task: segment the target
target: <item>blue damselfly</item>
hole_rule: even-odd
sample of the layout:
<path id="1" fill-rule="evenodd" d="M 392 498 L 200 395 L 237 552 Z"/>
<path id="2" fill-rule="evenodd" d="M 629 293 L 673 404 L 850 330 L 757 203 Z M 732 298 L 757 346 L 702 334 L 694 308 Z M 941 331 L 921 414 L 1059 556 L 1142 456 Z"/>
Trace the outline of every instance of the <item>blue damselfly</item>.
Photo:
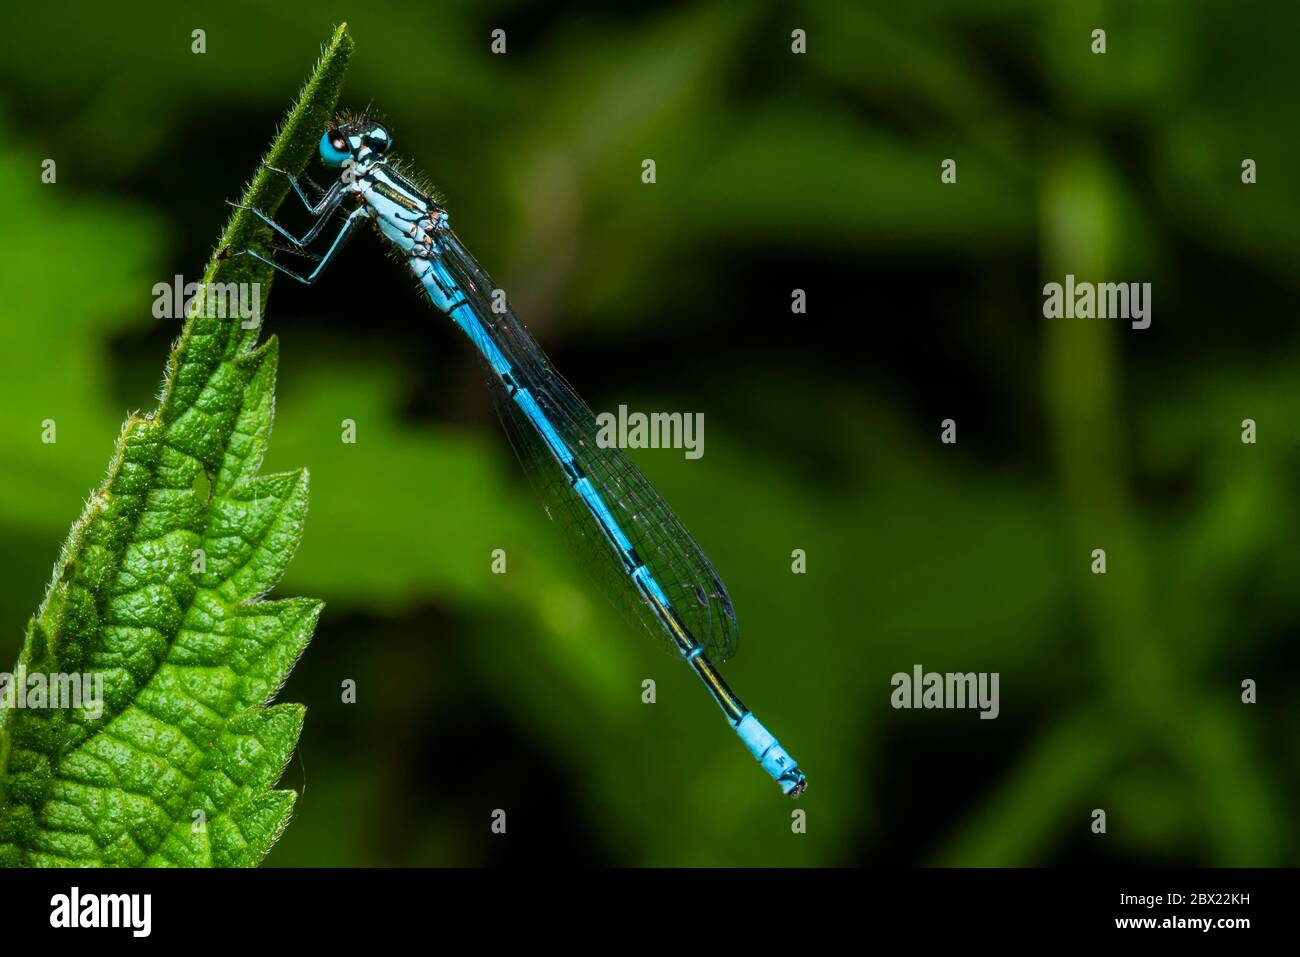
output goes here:
<path id="1" fill-rule="evenodd" d="M 691 535 L 622 450 L 598 443 L 596 417 L 555 369 L 512 310 L 494 295 L 494 284 L 451 229 L 445 209 L 389 160 L 389 131 L 371 120 L 345 119 L 323 134 L 318 148 L 323 162 L 341 174 L 314 204 L 293 176 L 281 170 L 316 222 L 298 237 L 258 210 L 250 210 L 303 254 L 339 209 L 347 209 L 345 219 L 310 273 L 298 273 L 255 250 L 244 251 L 303 283 L 314 283 L 358 225 L 368 221 L 405 260 L 436 309 L 448 316 L 471 340 L 485 364 L 499 414 L 552 519 L 560 525 L 614 603 L 668 649 L 683 658 L 704 683 L 745 745 L 788 795 L 799 796 L 807 782 L 793 760 L 726 684 L 710 659 L 726 660 L 737 648 L 739 625 L 725 586 Z"/>

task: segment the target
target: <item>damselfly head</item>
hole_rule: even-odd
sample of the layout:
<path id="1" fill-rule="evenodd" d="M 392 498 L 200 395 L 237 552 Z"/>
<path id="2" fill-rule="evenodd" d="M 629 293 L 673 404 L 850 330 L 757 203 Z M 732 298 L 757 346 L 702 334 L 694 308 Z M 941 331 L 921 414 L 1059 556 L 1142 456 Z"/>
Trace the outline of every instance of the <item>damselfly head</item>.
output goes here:
<path id="1" fill-rule="evenodd" d="M 342 123 L 326 131 L 321 138 L 319 149 L 322 160 L 329 166 L 340 167 L 348 158 L 358 161 L 370 156 L 382 155 L 389 147 L 392 139 L 386 128 L 375 122 L 362 119 Z"/>

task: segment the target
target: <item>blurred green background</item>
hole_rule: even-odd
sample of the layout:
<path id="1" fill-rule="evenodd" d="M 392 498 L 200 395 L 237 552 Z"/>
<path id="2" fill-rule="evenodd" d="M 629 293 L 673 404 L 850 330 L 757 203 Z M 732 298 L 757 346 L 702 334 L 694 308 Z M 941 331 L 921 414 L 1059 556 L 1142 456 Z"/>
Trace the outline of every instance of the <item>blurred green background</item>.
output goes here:
<path id="1" fill-rule="evenodd" d="M 308 704 L 307 728 L 284 781 L 303 795 L 269 865 L 1296 864 L 1300 728 L 1295 641 L 1300 622 L 1300 372 L 1295 5 L 1162 2 L 679 3 L 620 12 L 601 4 L 246 2 L 186 5 L 22 4 L 9 9 L 0 45 L 1 243 L 0 658 L 11 663 L 68 527 L 101 477 L 124 416 L 152 406 L 176 322 L 151 318 L 153 283 L 199 276 L 220 228 L 334 23 L 347 20 L 358 43 L 343 102 L 382 111 L 399 151 L 444 191 L 452 221 L 592 408 L 704 412 L 705 457 L 658 449 L 632 453 L 723 573 L 745 636 L 727 677 L 808 771 L 807 834 L 791 833 L 792 808 L 738 744 L 691 673 L 626 627 L 579 575 L 515 464 L 470 350 L 369 237 L 356 240 L 316 289 L 277 282 L 267 313 L 283 354 L 268 470 L 308 466 L 313 490 L 305 540 L 277 594 L 325 598 L 321 627 L 280 697 Z M 1082 279 L 1153 282 L 1153 325 L 1042 319 L 1041 284 L 1070 272 Z M 919 663 L 931 671 L 999 671 L 1002 715 L 890 709 L 890 675 Z M 958 420 L 958 445 L 940 445 L 940 420 Z M 1095 547 L 1108 549 L 1108 575 L 1088 572 Z M 1259 704 L 1240 703 L 1242 679 L 1259 681 Z M 808 315 L 791 315 L 791 289 L 807 290 Z M 492 549 L 507 550 L 509 574 L 490 574 Z M 492 29 L 507 30 L 507 55 L 489 54 Z M 508 811 L 508 835 L 489 833 L 493 809 Z M 1258 421 L 1258 445 L 1240 442 L 1242 419 Z M 1108 834 L 1089 832 L 1093 808 L 1107 810 Z M 946 157 L 958 160 L 958 184 L 939 183 Z M 341 419 L 357 421 L 357 444 L 339 442 Z M 1240 183 L 1245 157 L 1258 162 L 1258 185 Z M 791 574 L 792 549 L 807 550 L 807 575 Z M 657 680 L 658 704 L 640 703 L 643 679 Z M 656 159 L 658 183 L 640 183 L 642 159 Z M 792 29 L 807 31 L 807 55 L 791 54 Z M 57 160 L 57 184 L 39 182 L 44 158 Z M 57 444 L 40 443 L 43 419 L 57 420 Z M 192 29 L 206 30 L 207 54 L 190 53 Z M 1107 54 L 1089 52 L 1096 27 L 1107 29 Z M 345 678 L 358 682 L 357 704 L 340 703 Z"/>

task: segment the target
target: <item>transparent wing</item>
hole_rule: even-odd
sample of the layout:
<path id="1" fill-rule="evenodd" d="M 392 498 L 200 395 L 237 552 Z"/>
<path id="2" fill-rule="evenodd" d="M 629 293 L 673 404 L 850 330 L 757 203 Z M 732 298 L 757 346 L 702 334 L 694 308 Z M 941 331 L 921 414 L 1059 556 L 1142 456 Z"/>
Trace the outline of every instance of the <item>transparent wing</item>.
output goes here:
<path id="1" fill-rule="evenodd" d="M 446 233 L 442 245 L 443 263 L 463 292 L 474 313 L 512 365 L 519 384 L 528 388 L 587 476 L 670 601 L 680 620 L 713 659 L 724 660 L 736 653 L 739 641 L 738 623 L 729 595 L 714 567 L 674 513 L 622 449 L 598 445 L 596 416 L 556 370 L 512 310 L 499 314 L 490 309 L 494 283 L 454 234 Z M 619 557 L 530 420 L 508 394 L 500 379 L 488 368 L 487 375 L 498 412 L 518 456 L 547 511 L 581 559 L 589 575 L 620 610 L 670 652 L 677 654 L 670 637 L 625 571 Z"/>

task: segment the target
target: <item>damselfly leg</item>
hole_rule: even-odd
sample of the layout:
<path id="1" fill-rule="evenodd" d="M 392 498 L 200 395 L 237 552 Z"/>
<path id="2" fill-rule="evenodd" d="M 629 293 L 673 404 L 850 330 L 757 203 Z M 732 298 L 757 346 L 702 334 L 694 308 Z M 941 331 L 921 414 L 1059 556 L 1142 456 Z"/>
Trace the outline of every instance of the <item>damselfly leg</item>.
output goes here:
<path id="1" fill-rule="evenodd" d="M 312 213 L 318 217 L 311 227 L 300 237 L 296 237 L 276 221 L 258 209 L 243 204 L 231 203 L 229 205 L 248 211 L 272 228 L 296 247 L 305 246 L 314 240 L 337 209 L 346 195 L 341 188 L 342 183 L 336 183 L 325 195 L 316 207 L 309 207 Z"/>
<path id="2" fill-rule="evenodd" d="M 236 255 L 246 254 L 271 266 L 278 271 L 304 284 L 314 284 L 337 252 L 343 245 L 345 239 L 358 223 L 367 218 L 369 214 L 366 207 L 359 207 L 350 214 L 326 251 L 319 259 L 318 263 L 311 273 L 304 275 L 294 271 L 255 250 L 250 248 L 242 251 Z M 282 233 L 292 239 L 279 225 L 256 209 L 249 209 Z M 298 246 L 304 245 L 295 241 Z"/>
<path id="3" fill-rule="evenodd" d="M 308 211 L 313 215 L 320 213 L 334 192 L 342 189 L 343 183 L 335 182 L 328 191 L 325 191 L 320 201 L 314 204 L 310 200 L 293 174 L 281 168 L 267 166 L 266 170 L 285 176 L 296 193 Z M 320 189 L 314 182 L 309 179 L 314 188 Z"/>

